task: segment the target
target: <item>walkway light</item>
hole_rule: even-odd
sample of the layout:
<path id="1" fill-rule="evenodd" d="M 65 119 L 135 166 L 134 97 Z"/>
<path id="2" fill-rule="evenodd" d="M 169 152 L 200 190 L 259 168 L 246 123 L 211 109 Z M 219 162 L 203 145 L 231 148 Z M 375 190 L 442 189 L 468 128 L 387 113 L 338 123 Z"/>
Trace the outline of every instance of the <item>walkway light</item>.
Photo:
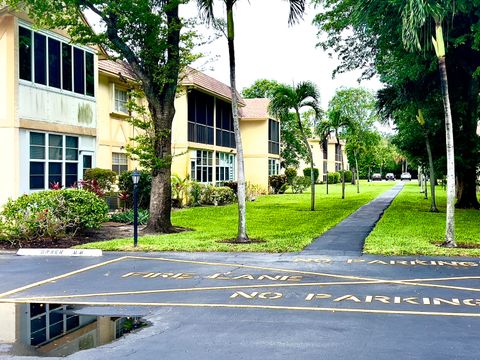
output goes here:
<path id="1" fill-rule="evenodd" d="M 134 247 L 137 247 L 138 239 L 138 185 L 140 178 L 140 173 L 135 169 L 132 174 L 133 190 L 134 199 L 133 199 L 134 221 L 133 225 L 134 227 L 134 235 L 133 233 L 134 241 Z"/>

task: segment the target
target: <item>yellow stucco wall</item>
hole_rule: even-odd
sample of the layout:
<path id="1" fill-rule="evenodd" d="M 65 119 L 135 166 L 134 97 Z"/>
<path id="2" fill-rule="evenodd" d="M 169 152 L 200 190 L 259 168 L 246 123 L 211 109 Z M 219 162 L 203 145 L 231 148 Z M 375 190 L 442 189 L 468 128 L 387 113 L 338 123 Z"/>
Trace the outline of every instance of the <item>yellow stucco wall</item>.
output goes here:
<path id="1" fill-rule="evenodd" d="M 129 140 L 134 134 L 134 130 L 132 125 L 127 122 L 127 116 L 114 111 L 114 85 L 122 90 L 126 90 L 127 86 L 119 80 L 100 72 L 97 95 L 97 152 L 96 167 L 107 169 L 112 169 L 112 153 L 125 153 L 125 146 L 131 141 Z M 129 169 L 133 169 L 135 165 L 130 159 L 128 162 Z"/>

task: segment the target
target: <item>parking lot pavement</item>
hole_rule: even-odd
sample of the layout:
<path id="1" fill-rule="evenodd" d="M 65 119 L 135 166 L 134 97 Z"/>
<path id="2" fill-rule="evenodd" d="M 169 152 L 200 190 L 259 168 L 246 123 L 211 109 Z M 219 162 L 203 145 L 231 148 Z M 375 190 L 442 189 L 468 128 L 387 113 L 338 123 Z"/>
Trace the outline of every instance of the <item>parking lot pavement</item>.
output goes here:
<path id="1" fill-rule="evenodd" d="M 71 355 L 73 359 L 95 358 L 104 359 L 115 357 L 134 359 L 162 358 L 171 359 L 304 359 L 312 357 L 327 359 L 444 359 L 474 359 L 480 349 L 476 331 L 480 318 L 480 260 L 453 258 L 397 258 L 306 255 L 302 254 L 202 254 L 167 253 L 163 254 L 111 254 L 95 259 L 23 258 L 5 255 L 0 257 L 0 276 L 7 281 L 0 282 L 0 301 L 6 303 L 57 303 L 73 305 L 80 311 L 94 311 L 98 314 L 119 311 L 141 311 L 153 325 L 114 343 Z"/>

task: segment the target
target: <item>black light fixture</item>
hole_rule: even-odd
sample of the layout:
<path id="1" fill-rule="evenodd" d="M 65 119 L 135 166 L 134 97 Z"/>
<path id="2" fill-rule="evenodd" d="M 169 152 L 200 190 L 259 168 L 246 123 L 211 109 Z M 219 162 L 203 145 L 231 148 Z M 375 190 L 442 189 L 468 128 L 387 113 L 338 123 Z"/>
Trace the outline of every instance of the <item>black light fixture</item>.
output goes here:
<path id="1" fill-rule="evenodd" d="M 133 190 L 134 199 L 133 199 L 134 221 L 133 226 L 134 224 L 134 235 L 133 233 L 134 241 L 134 247 L 137 247 L 138 239 L 138 185 L 140 178 L 140 174 L 136 168 L 135 169 L 132 174 Z"/>

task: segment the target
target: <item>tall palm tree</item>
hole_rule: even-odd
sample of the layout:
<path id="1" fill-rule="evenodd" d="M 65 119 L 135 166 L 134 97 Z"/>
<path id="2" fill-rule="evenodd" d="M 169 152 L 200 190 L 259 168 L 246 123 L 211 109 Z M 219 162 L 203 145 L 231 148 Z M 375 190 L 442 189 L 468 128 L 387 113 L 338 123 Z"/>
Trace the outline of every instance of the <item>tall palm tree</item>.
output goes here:
<path id="1" fill-rule="evenodd" d="M 245 243 L 250 242 L 247 234 L 246 225 L 246 192 L 244 166 L 243 148 L 240 131 L 238 108 L 238 94 L 236 90 L 236 77 L 234 37 L 235 33 L 234 28 L 234 15 L 233 8 L 238 0 L 223 0 L 226 8 L 227 20 L 227 28 L 226 33 L 228 45 L 230 73 L 230 82 L 232 102 L 232 112 L 237 154 L 237 177 L 238 187 L 237 191 L 238 201 L 238 230 L 236 242 Z M 305 0 L 288 0 L 290 4 L 289 24 L 292 24 L 302 17 L 305 10 Z M 213 8 L 214 0 L 197 0 L 197 5 L 203 18 L 208 22 L 212 22 L 215 20 Z"/>
<path id="2" fill-rule="evenodd" d="M 454 4 L 454 0 L 407 0 L 406 4 L 402 12 L 403 27 L 402 28 L 402 38 L 404 45 L 408 50 L 421 49 L 422 44 L 419 39 L 419 30 L 426 25 L 429 20 L 433 19 L 435 23 L 435 35 L 432 39 L 437 58 L 439 69 L 445 117 L 446 144 L 447 160 L 447 197 L 446 228 L 444 246 L 449 247 L 456 247 L 455 236 L 454 202 L 455 200 L 455 172 L 454 151 L 453 126 L 448 89 L 448 83 L 445 46 L 443 34 L 442 23 L 447 9 Z"/>
<path id="3" fill-rule="evenodd" d="M 321 113 L 319 102 L 320 102 L 320 95 L 314 83 L 308 81 L 299 83 L 297 86 L 280 85 L 275 89 L 269 106 L 269 112 L 277 117 L 282 118 L 287 113 L 293 110 L 296 116 L 297 124 L 299 130 L 303 141 L 308 153 L 308 158 L 310 163 L 311 175 L 311 210 L 315 211 L 315 189 L 313 155 L 301 118 L 300 111 L 303 108 L 308 107 L 314 111 L 317 119 L 320 117 Z"/>

